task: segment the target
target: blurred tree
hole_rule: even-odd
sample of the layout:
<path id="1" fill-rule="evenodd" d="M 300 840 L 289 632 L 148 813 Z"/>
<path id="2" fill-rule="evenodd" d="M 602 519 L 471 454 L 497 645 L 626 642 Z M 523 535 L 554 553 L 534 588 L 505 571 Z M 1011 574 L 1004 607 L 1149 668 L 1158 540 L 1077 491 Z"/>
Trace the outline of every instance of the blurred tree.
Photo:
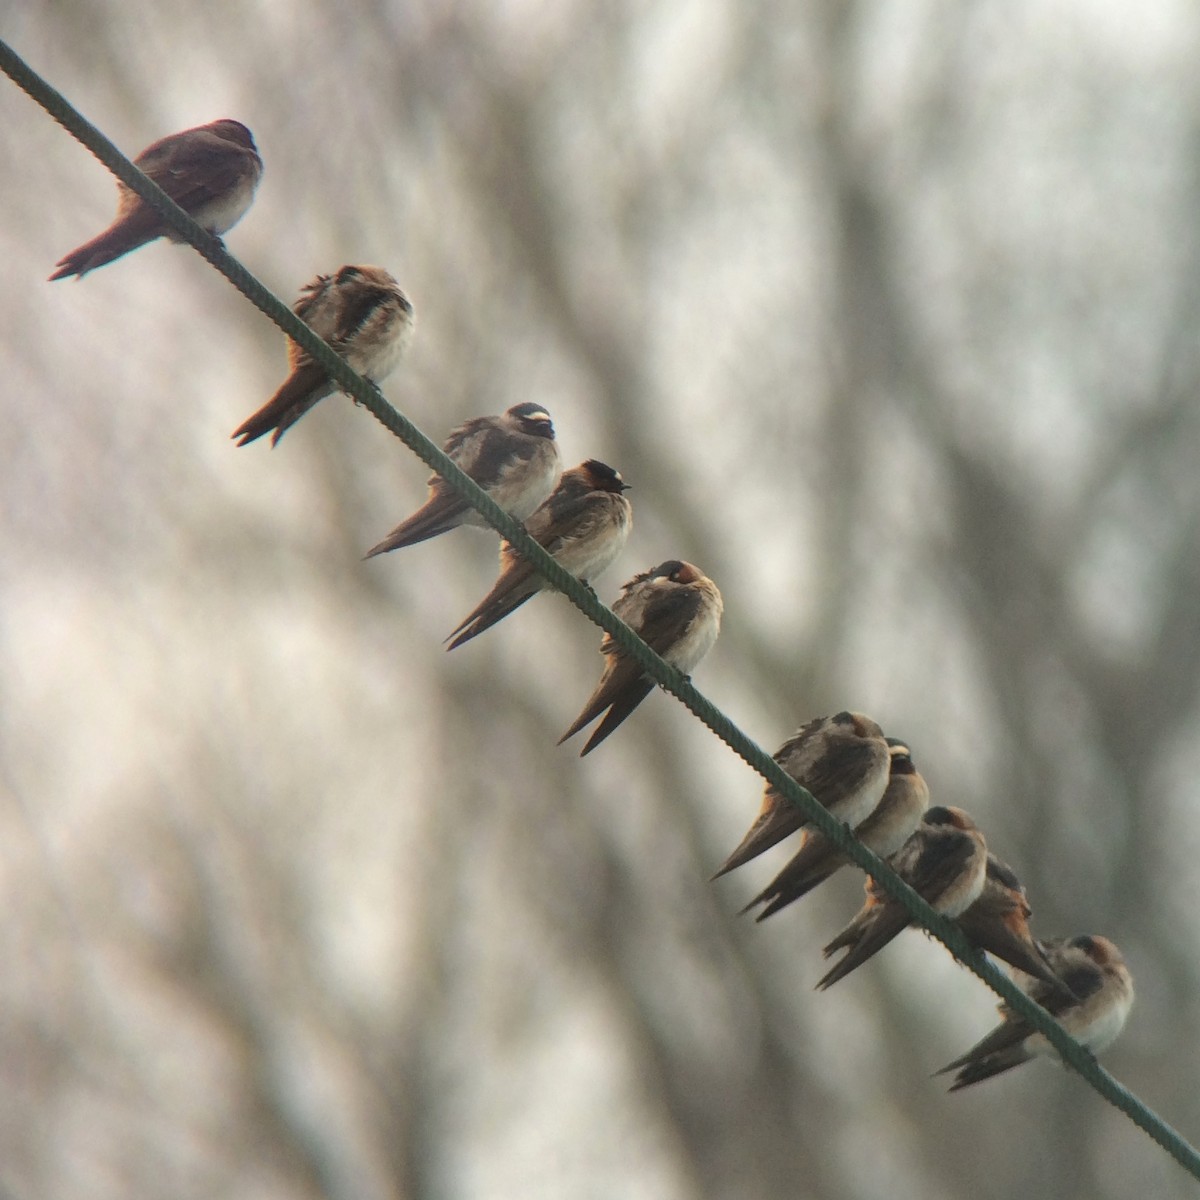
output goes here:
<path id="1" fill-rule="evenodd" d="M 422 497 L 425 471 L 344 399 L 320 405 L 278 447 L 234 451 L 224 437 L 283 377 L 281 339 L 190 251 L 154 245 L 73 285 L 42 283 L 56 259 L 111 216 L 112 180 L 13 87 L 3 89 L 0 140 L 14 169 L 0 199 L 5 292 L 0 660 L 6 970 L 0 992 L 0 1190 L 11 1196 L 474 1196 L 833 1197 L 1192 1194 L 1183 1173 L 1070 1075 L 1039 1064 L 953 1099 L 927 1076 L 990 1026 L 993 998 L 937 948 L 910 934 L 830 997 L 812 995 L 821 944 L 859 902 L 850 873 L 761 927 L 734 916 L 787 850 L 712 887 L 706 881 L 758 805 L 758 781 L 673 703 L 654 697 L 585 763 L 553 744 L 595 681 L 598 635 L 556 597 L 543 597 L 450 658 L 438 642 L 491 583 L 494 541 L 467 531 L 365 564 L 358 557 Z M 635 537 L 600 593 L 667 556 L 692 558 L 725 592 L 726 630 L 697 683 L 769 749 L 809 716 L 854 706 L 910 740 L 937 799 L 969 808 L 1030 889 L 1038 931 L 1109 933 L 1129 957 L 1141 997 L 1129 1031 L 1105 1061 L 1184 1132 L 1198 1128 L 1194 779 L 1200 644 L 1197 441 L 1196 16 L 1173 5 L 991 4 L 508 3 L 326 5 L 163 3 L 119 11 L 66 3 L 15 14 L 5 37 L 129 152 L 170 131 L 225 115 L 252 126 L 267 165 L 257 204 L 226 241 L 252 270 L 289 300 L 312 274 L 355 260 L 388 266 L 417 303 L 417 344 L 384 390 L 436 439 L 464 418 L 535 397 L 553 412 L 567 461 L 601 456 L 634 484 Z"/>

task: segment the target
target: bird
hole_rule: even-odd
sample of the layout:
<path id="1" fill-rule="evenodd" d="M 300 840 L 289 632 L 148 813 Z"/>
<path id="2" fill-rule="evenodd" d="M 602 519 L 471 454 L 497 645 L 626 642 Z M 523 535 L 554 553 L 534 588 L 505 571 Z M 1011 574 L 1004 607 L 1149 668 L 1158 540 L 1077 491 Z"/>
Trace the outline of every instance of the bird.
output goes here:
<path id="1" fill-rule="evenodd" d="M 860 713 L 843 711 L 832 716 L 813 719 L 775 751 L 774 760 L 838 820 L 852 827 L 871 814 L 883 795 L 889 779 L 890 750 L 879 724 Z M 714 880 L 754 858 L 809 823 L 803 812 L 779 794 L 769 782 L 764 787 L 760 813 L 738 846 L 713 876 Z"/>
<path id="2" fill-rule="evenodd" d="M 984 884 L 979 897 L 954 920 L 974 947 L 986 951 L 1017 969 L 1019 973 L 1031 975 L 1059 994 L 1072 997 L 1071 991 L 1056 974 L 1041 945 L 1031 934 L 1027 923 L 1031 912 L 1024 889 L 1010 867 L 989 851 L 986 860 Z M 868 875 L 865 887 L 866 899 L 862 908 L 842 932 L 825 948 L 827 956 L 837 949 L 856 947 L 871 927 L 887 895 L 874 879 Z"/>
<path id="3" fill-rule="evenodd" d="M 711 649 L 718 636 L 723 608 L 722 596 L 713 581 L 692 563 L 671 559 L 625 582 L 611 609 L 658 654 L 687 676 Z M 655 684 L 608 633 L 604 634 L 599 649 L 605 660 L 601 678 L 578 717 L 559 740 L 560 745 L 608 710 L 580 753 L 585 756 L 615 730 L 651 692 Z"/>
<path id="4" fill-rule="evenodd" d="M 930 799 L 928 785 L 914 764 L 908 744 L 901 739 L 890 737 L 885 740 L 889 748 L 890 768 L 886 789 L 876 808 L 854 828 L 855 837 L 881 858 L 886 859 L 899 850 L 919 825 Z M 743 913 L 760 904 L 766 905 L 756 919 L 761 921 L 803 896 L 851 861 L 820 831 L 810 828 L 803 832 L 800 849 L 765 889 L 744 908 Z"/>
<path id="5" fill-rule="evenodd" d="M 1126 1024 L 1135 996 L 1132 977 L 1117 946 L 1106 937 L 1085 934 L 1045 941 L 1042 947 L 1055 973 L 1073 995 L 1066 995 L 1038 978 L 1019 972 L 1013 977 L 1022 991 L 1051 1014 L 1074 1038 L 1095 1054 L 1112 1044 Z M 999 1004 L 1002 1022 L 970 1049 L 934 1074 L 958 1072 L 949 1091 L 956 1091 L 1006 1071 L 1036 1057 L 1057 1055 L 1047 1039 L 1005 1003 Z"/>
<path id="6" fill-rule="evenodd" d="M 986 870 L 987 849 L 983 836 L 972 819 L 958 807 L 935 806 L 927 810 L 919 827 L 889 861 L 896 872 L 938 912 L 947 917 L 957 917 L 976 901 L 983 889 Z M 820 991 L 829 988 L 883 948 L 911 923 L 911 916 L 902 903 L 872 883 L 867 902 L 850 924 L 822 950 L 827 959 L 838 949 L 848 946 L 848 953 L 815 985 Z"/>
<path id="7" fill-rule="evenodd" d="M 603 572 L 615 560 L 627 540 L 632 520 L 632 507 L 623 493 L 629 488 L 615 468 L 592 458 L 564 473 L 554 491 L 529 517 L 524 525 L 528 534 L 574 577 L 586 584 Z M 506 540 L 501 544 L 499 576 L 490 592 L 446 638 L 450 651 L 482 633 L 548 585 L 527 560 Z"/>
<path id="8" fill-rule="evenodd" d="M 249 128 L 235 120 L 224 119 L 166 136 L 150 145 L 134 159 L 134 164 L 209 233 L 218 237 L 233 227 L 249 208 L 264 168 Z M 61 258 L 49 281 L 84 275 L 163 235 L 176 243 L 183 240 L 148 203 L 123 182 L 118 182 L 118 204 L 116 218 L 106 230 Z"/>
<path id="9" fill-rule="evenodd" d="M 979 897 L 955 920 L 972 945 L 991 954 L 1028 975 L 1035 977 L 1052 990 L 1070 997 L 1071 991 L 1055 972 L 1045 953 L 1030 931 L 1028 919 L 1032 912 L 1023 887 L 1011 867 L 989 851 L 987 856 L 984 885 Z"/>
<path id="10" fill-rule="evenodd" d="M 509 408 L 502 415 L 474 418 L 452 430 L 442 450 L 508 514 L 522 523 L 551 493 L 563 471 L 551 416 L 541 405 L 525 401 Z M 429 477 L 427 501 L 366 554 L 366 558 L 422 542 L 463 525 L 487 527 L 485 520 L 436 472 Z"/>
<path id="11" fill-rule="evenodd" d="M 414 308 L 388 270 L 370 265 L 344 265 L 331 275 L 319 275 L 304 287 L 292 311 L 345 360 L 348 366 L 376 384 L 395 369 L 409 345 L 414 327 Z M 289 375 L 269 401 L 231 434 L 242 447 L 273 430 L 272 445 L 276 445 L 286 430 L 322 399 L 340 388 L 296 342 L 288 340 Z"/>

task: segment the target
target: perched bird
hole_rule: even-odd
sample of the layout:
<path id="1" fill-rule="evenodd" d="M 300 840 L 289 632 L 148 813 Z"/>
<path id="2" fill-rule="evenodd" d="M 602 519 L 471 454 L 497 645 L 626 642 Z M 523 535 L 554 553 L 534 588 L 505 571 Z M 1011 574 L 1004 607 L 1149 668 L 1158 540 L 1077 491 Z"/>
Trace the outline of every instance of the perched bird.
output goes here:
<path id="1" fill-rule="evenodd" d="M 526 531 L 569 573 L 586 584 L 605 570 L 614 561 L 627 540 L 633 515 L 629 500 L 621 494 L 628 488 L 617 471 L 598 460 L 588 460 L 564 473 L 552 494 L 526 521 Z M 499 577 L 489 593 L 448 636 L 450 651 L 482 633 L 547 586 L 544 578 L 506 541 L 501 544 Z"/>
<path id="2" fill-rule="evenodd" d="M 1068 986 L 1072 997 L 1037 978 L 1019 972 L 1013 979 L 1023 991 L 1055 1017 L 1072 1036 L 1094 1053 L 1109 1047 L 1123 1029 L 1135 999 L 1131 975 L 1115 943 L 1102 936 L 1082 935 L 1053 939 L 1042 944 L 1056 976 Z M 1048 1040 L 1004 1003 L 998 1006 L 1003 1021 L 972 1048 L 936 1073 L 958 1072 L 950 1091 L 956 1091 L 1001 1073 L 1041 1055 L 1056 1056 Z"/>
<path id="3" fill-rule="evenodd" d="M 918 829 L 890 860 L 896 872 L 938 912 L 947 917 L 957 917 L 976 901 L 983 889 L 986 870 L 987 850 L 983 837 L 972 819 L 959 808 L 936 806 L 927 810 Z M 899 901 L 886 894 L 875 883 L 869 891 L 867 903 L 846 928 L 822 950 L 826 958 L 846 945 L 849 951 L 817 984 L 817 989 L 827 989 L 879 951 L 911 923 L 909 913 Z"/>
<path id="4" fill-rule="evenodd" d="M 561 461 L 550 416 L 540 405 L 524 401 L 500 415 L 472 419 L 454 429 L 443 446 L 443 451 L 509 515 L 522 522 L 550 495 L 561 474 Z M 428 498 L 424 504 L 367 553 L 366 558 L 428 540 L 462 525 L 486 527 L 486 521 L 436 472 L 428 479 Z"/>
<path id="5" fill-rule="evenodd" d="M 913 763 L 908 745 L 900 739 L 886 738 L 890 754 L 890 772 L 886 789 L 876 808 L 854 828 L 855 836 L 879 857 L 887 859 L 897 852 L 917 828 L 929 804 L 929 788 Z M 850 861 L 821 832 L 810 828 L 803 833 L 800 849 L 771 882 L 742 912 L 760 904 L 767 905 L 756 917 L 760 921 L 805 895 Z"/>
<path id="6" fill-rule="evenodd" d="M 1072 998 L 1070 990 L 1055 973 L 1040 944 L 1029 931 L 1028 918 L 1031 913 L 1024 890 L 1011 868 L 989 852 L 986 861 L 983 887 L 977 899 L 955 919 L 971 944 L 1010 964 L 1021 974 L 1033 976 L 1057 993 Z M 825 949 L 826 957 L 838 949 L 857 947 L 871 928 L 887 895 L 874 879 L 868 875 L 864 889 L 866 897 L 863 907 L 847 926 Z"/>
<path id="7" fill-rule="evenodd" d="M 716 643 L 724 604 L 716 585 L 691 563 L 669 559 L 649 571 L 636 575 L 624 585 L 611 610 L 635 631 L 653 650 L 687 676 Z M 606 632 L 599 647 L 605 661 L 601 679 L 576 720 L 559 740 L 560 745 L 608 710 L 580 753 L 585 756 L 618 727 L 650 693 L 655 684 Z"/>
<path id="8" fill-rule="evenodd" d="M 849 826 L 857 825 L 876 808 L 888 783 L 891 751 L 878 724 L 862 714 L 844 711 L 833 716 L 814 719 L 787 740 L 773 756 L 776 762 L 836 818 Z M 760 813 L 742 841 L 712 878 L 716 879 L 747 862 L 808 824 L 803 812 L 766 783 Z"/>
<path id="9" fill-rule="evenodd" d="M 842 931 L 823 948 L 823 955 L 827 958 L 840 949 L 854 949 L 861 941 L 872 925 L 880 909 L 888 898 L 888 894 L 872 875 L 867 875 L 864 881 L 864 902 L 860 909 Z"/>
<path id="10" fill-rule="evenodd" d="M 133 163 L 208 232 L 218 236 L 231 229 L 249 208 L 264 168 L 249 129 L 235 120 L 223 119 L 162 138 L 143 150 Z M 88 273 L 161 236 L 177 242 L 182 240 L 157 212 L 124 183 L 118 182 L 118 205 L 116 218 L 105 231 L 61 258 L 50 281 Z"/>
<path id="11" fill-rule="evenodd" d="M 1024 888 L 1010 867 L 990 852 L 987 859 L 983 890 L 973 904 L 957 917 L 957 923 L 971 943 L 1025 973 L 1036 978 L 1053 990 L 1071 997 L 1071 991 L 1057 975 L 1039 944 L 1030 932 L 1028 921 L 1031 911 Z"/>
<path id="12" fill-rule="evenodd" d="M 351 368 L 375 383 L 394 371 L 410 343 L 414 327 L 414 309 L 392 275 L 381 267 L 344 265 L 333 275 L 319 275 L 302 289 L 292 311 L 337 352 Z M 272 445 L 316 403 L 339 388 L 296 342 L 288 340 L 290 374 L 270 400 L 232 433 L 242 447 L 274 429 Z"/>

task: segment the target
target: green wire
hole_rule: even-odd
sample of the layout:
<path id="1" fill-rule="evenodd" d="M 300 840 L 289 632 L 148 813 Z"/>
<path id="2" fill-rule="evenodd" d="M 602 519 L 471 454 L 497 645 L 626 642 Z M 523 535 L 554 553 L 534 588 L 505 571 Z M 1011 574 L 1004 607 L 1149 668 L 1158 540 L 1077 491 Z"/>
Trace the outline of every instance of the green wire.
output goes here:
<path id="1" fill-rule="evenodd" d="M 0 40 L 0 69 L 103 163 L 113 174 L 156 210 L 175 233 L 190 244 L 243 295 L 313 358 L 344 391 L 365 407 L 431 469 L 440 475 L 555 588 L 601 629 L 657 683 L 674 696 L 856 864 L 875 878 L 886 893 L 901 903 L 914 922 L 928 931 L 1050 1042 L 1062 1059 L 1105 1099 L 1118 1108 L 1200 1181 L 1200 1152 L 1096 1062 L 1096 1057 L 969 943 L 956 924 L 935 911 L 884 862 L 874 855 L 719 709 L 596 598 L 592 590 L 569 574 L 435 444 L 387 401 L 377 387 L 356 373 L 276 296 L 224 250 L 222 242 L 206 232 L 5 43 Z"/>

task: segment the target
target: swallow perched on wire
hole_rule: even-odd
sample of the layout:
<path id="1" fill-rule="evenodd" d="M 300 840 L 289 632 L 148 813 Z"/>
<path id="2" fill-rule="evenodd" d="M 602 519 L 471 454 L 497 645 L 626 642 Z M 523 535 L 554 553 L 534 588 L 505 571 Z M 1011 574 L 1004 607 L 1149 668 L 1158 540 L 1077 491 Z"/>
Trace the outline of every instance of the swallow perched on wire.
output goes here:
<path id="1" fill-rule="evenodd" d="M 1134 1001 L 1133 979 L 1117 947 L 1109 939 L 1094 934 L 1045 941 L 1042 946 L 1057 978 L 1067 985 L 1070 995 L 1020 971 L 1013 977 L 1022 991 L 1052 1014 L 1075 1039 L 1094 1053 L 1107 1048 L 1123 1030 Z M 1003 1072 L 1039 1056 L 1056 1056 L 1057 1052 L 1034 1027 L 1002 1002 L 999 1006 L 1002 1022 L 964 1054 L 935 1073 L 958 1072 L 950 1091 L 956 1091 Z"/>
<path id="2" fill-rule="evenodd" d="M 351 368 L 377 384 L 395 369 L 410 343 L 415 323 L 413 307 L 391 274 L 381 267 L 344 265 L 334 275 L 319 275 L 302 289 L 292 311 L 339 354 Z M 288 339 L 289 375 L 270 400 L 232 433 L 242 447 L 274 429 L 272 445 L 316 403 L 339 388 L 300 345 Z"/>
<path id="3" fill-rule="evenodd" d="M 947 917 L 957 917 L 976 901 L 983 889 L 986 871 L 987 849 L 982 835 L 970 817 L 958 808 L 936 806 L 927 810 L 919 827 L 889 862 L 898 874 L 938 912 Z M 815 986 L 824 991 L 882 949 L 912 922 L 906 907 L 875 885 L 868 890 L 868 901 L 848 926 L 822 950 L 826 958 L 845 945 L 849 951 Z"/>
<path id="4" fill-rule="evenodd" d="M 871 875 L 867 875 L 864 881 L 864 902 L 860 909 L 842 931 L 823 948 L 824 957 L 829 957 L 839 949 L 853 949 L 860 943 L 876 918 L 879 910 L 887 899 L 887 893 Z"/>
<path id="5" fill-rule="evenodd" d="M 224 119 L 164 137 L 146 148 L 133 160 L 135 165 L 209 233 L 219 237 L 233 227 L 249 208 L 264 168 L 250 131 L 238 121 Z M 161 236 L 177 242 L 182 240 L 154 209 L 125 184 L 118 181 L 118 206 L 115 220 L 106 230 L 60 259 L 50 281 L 88 273 Z"/>
<path id="6" fill-rule="evenodd" d="M 888 859 L 900 849 L 918 826 L 929 804 L 929 788 L 914 764 L 908 745 L 900 739 L 886 738 L 890 756 L 889 779 L 883 795 L 875 809 L 854 828 L 855 836 L 880 858 Z M 800 849 L 764 890 L 747 905 L 743 912 L 759 904 L 767 906 L 755 918 L 760 921 L 805 895 L 851 861 L 817 830 L 811 828 L 804 831 Z"/>
<path id="7" fill-rule="evenodd" d="M 832 716 L 811 720 L 777 750 L 773 759 L 838 820 L 850 826 L 857 825 L 876 808 L 888 784 L 891 752 L 878 723 L 860 713 L 844 711 Z M 760 813 L 742 841 L 712 878 L 717 878 L 753 859 L 808 823 L 803 813 L 777 792 L 769 783 L 765 785 Z"/>
<path id="8" fill-rule="evenodd" d="M 526 531 L 567 571 L 585 584 L 600 574 L 614 561 L 627 540 L 632 520 L 632 508 L 623 493 L 628 487 L 615 469 L 597 460 L 588 460 L 564 473 L 555 489 L 525 522 Z M 544 578 L 505 540 L 500 547 L 500 573 L 491 591 L 449 635 L 450 651 L 482 633 L 547 586 Z"/>
<path id="9" fill-rule="evenodd" d="M 717 586 L 695 566 L 681 560 L 667 560 L 649 571 L 636 575 L 623 586 L 611 609 L 663 658 L 687 676 L 712 647 L 718 635 L 724 605 Z M 606 661 L 600 680 L 577 719 L 558 741 L 560 745 L 608 710 L 580 753 L 585 756 L 616 729 L 651 692 L 655 684 L 606 632 L 599 648 Z"/>
<path id="10" fill-rule="evenodd" d="M 1030 976 L 1035 977 L 1052 990 L 1071 996 L 1070 990 L 1058 976 L 1039 944 L 1029 930 L 1028 919 L 1032 912 L 1023 887 L 1011 868 L 990 852 L 987 857 L 983 890 L 973 904 L 957 917 L 957 923 L 971 943 Z"/>
<path id="11" fill-rule="evenodd" d="M 550 495 L 561 474 L 561 462 L 550 415 L 537 403 L 525 402 L 511 407 L 502 415 L 471 419 L 453 430 L 443 446 L 443 451 L 509 515 L 522 522 Z M 367 558 L 424 541 L 463 525 L 486 527 L 486 521 L 436 472 L 429 477 L 427 501 L 366 554 Z"/>

